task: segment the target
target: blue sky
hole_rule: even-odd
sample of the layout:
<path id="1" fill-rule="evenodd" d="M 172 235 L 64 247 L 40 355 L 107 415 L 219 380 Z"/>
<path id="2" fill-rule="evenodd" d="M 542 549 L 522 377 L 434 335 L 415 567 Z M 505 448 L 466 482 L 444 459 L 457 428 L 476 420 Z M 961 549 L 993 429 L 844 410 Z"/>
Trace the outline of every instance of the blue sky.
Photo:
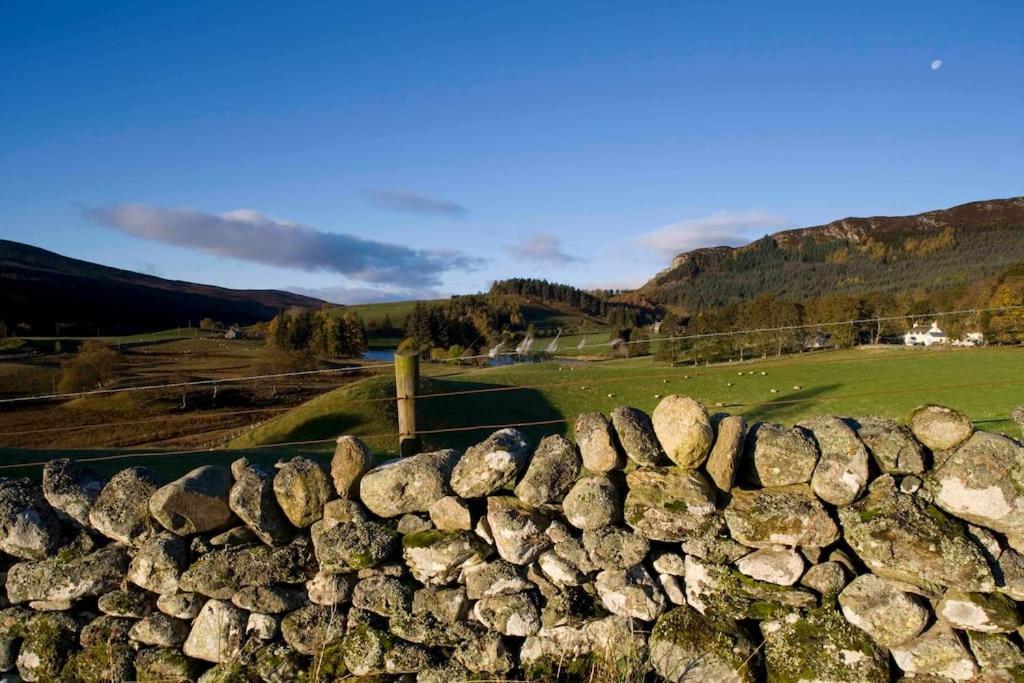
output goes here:
<path id="1" fill-rule="evenodd" d="M 639 285 L 682 249 L 746 241 L 776 229 L 815 224 L 850 215 L 903 214 L 1024 192 L 1024 2 L 514 2 L 182 2 L 17 2 L 5 3 L 0 34 L 0 236 L 109 265 L 231 287 L 289 288 L 348 302 L 481 290 L 497 277 L 537 276 L 587 287 Z"/>

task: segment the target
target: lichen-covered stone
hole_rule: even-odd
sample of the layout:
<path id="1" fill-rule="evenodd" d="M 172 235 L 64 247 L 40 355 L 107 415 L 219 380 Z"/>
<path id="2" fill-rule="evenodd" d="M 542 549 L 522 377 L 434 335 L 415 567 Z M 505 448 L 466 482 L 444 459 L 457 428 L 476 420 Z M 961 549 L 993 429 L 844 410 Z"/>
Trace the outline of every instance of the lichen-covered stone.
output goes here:
<path id="1" fill-rule="evenodd" d="M 395 639 L 385 631 L 366 624 L 361 624 L 350 630 L 345 637 L 343 647 L 344 661 L 351 673 L 357 676 L 368 676 L 385 673 L 385 657 L 396 645 Z"/>
<path id="2" fill-rule="evenodd" d="M 229 505 L 234 514 L 258 536 L 261 541 L 269 545 L 283 545 L 293 538 L 293 529 L 277 501 L 274 491 L 274 472 L 264 466 L 250 465 L 240 472 L 229 493 Z"/>
<path id="3" fill-rule="evenodd" d="M 60 539 L 60 530 L 57 518 L 49 504 L 45 500 L 41 489 L 35 484 L 27 479 L 0 479 L 0 551 L 15 557 L 25 559 L 43 559 L 55 551 Z"/>
<path id="4" fill-rule="evenodd" d="M 431 521 L 435 528 L 444 531 L 473 530 L 473 520 L 472 513 L 467 502 L 456 496 L 446 496 L 432 503 L 429 509 Z"/>
<path id="5" fill-rule="evenodd" d="M 604 569 L 627 569 L 642 562 L 650 549 L 650 542 L 645 538 L 628 530 L 618 527 L 607 526 L 602 528 L 586 531 L 583 535 L 583 543 L 592 565 Z"/>
<path id="6" fill-rule="evenodd" d="M 935 607 L 936 615 L 956 629 L 990 633 L 1010 633 L 1022 626 L 1016 602 L 1005 596 L 998 594 L 970 593 L 955 589 L 949 589 Z"/>
<path id="7" fill-rule="evenodd" d="M 160 647 L 179 647 L 184 644 L 191 630 L 190 622 L 172 618 L 162 613 L 158 612 L 149 615 L 134 624 L 131 629 L 130 634 L 131 639 L 144 645 Z"/>
<path id="8" fill-rule="evenodd" d="M 601 474 L 592 474 L 579 479 L 566 495 L 562 505 L 567 522 L 580 529 L 597 529 L 619 521 L 622 515 L 622 497 L 618 488 L 608 476 Z"/>
<path id="9" fill-rule="evenodd" d="M 476 673 L 497 674 L 503 674 L 512 670 L 515 664 L 513 657 L 505 646 L 500 634 L 492 631 L 483 631 L 463 641 L 454 652 L 455 659 L 472 672 Z"/>
<path id="10" fill-rule="evenodd" d="M 613 614 L 645 621 L 654 621 L 666 607 L 666 600 L 658 584 L 654 581 L 643 565 L 638 565 L 626 570 L 610 569 L 602 570 L 596 578 L 595 586 L 605 608 Z"/>
<path id="11" fill-rule="evenodd" d="M 581 454 L 583 466 L 590 472 L 608 472 L 623 467 L 626 462 L 611 423 L 599 412 L 584 412 L 579 415 L 576 421 L 574 429 L 575 439 Z"/>
<path id="12" fill-rule="evenodd" d="M 105 483 L 101 477 L 92 470 L 78 462 L 70 459 L 54 459 L 48 461 L 43 469 L 42 489 L 45 499 L 59 515 L 84 527 L 89 526 L 89 513 Z"/>
<path id="13" fill-rule="evenodd" d="M 737 569 L 743 574 L 757 580 L 784 586 L 791 586 L 799 580 L 804 571 L 804 560 L 799 554 L 791 549 L 762 548 L 740 559 L 736 563 Z"/>
<path id="14" fill-rule="evenodd" d="M 463 577 L 465 585 L 466 595 L 472 600 L 503 595 L 509 595 L 526 591 L 532 588 L 531 582 L 526 579 L 521 568 L 502 559 L 497 559 L 493 561 L 474 565 L 466 569 Z"/>
<path id="15" fill-rule="evenodd" d="M 284 514 L 294 527 L 307 528 L 322 518 L 324 505 L 333 497 L 334 491 L 327 474 L 319 464 L 305 458 L 297 457 L 280 465 L 274 477 L 273 487 L 278 503 Z"/>
<path id="16" fill-rule="evenodd" d="M 993 575 L 979 547 L 967 537 L 963 525 L 915 495 L 899 493 L 891 476 L 886 475 L 874 481 L 865 497 L 853 505 L 839 510 L 839 516 L 846 540 L 864 563 L 879 576 L 911 584 L 930 594 L 937 595 L 943 587 L 949 586 L 977 592 L 991 592 L 995 587 Z"/>
<path id="17" fill-rule="evenodd" d="M 721 492 L 726 493 L 731 490 L 735 482 L 737 470 L 743 450 L 747 427 L 744 418 L 740 416 L 725 416 L 718 420 L 715 429 L 716 434 L 713 446 L 706 462 L 704 468 L 715 487 Z"/>
<path id="18" fill-rule="evenodd" d="M 323 606 L 334 606 L 346 602 L 350 599 L 356 580 L 356 576 L 352 574 L 331 574 L 320 571 L 306 583 L 307 596 L 311 603 Z"/>
<path id="19" fill-rule="evenodd" d="M 536 633 L 540 627 L 540 613 L 536 601 L 530 592 L 521 592 L 508 595 L 500 595 L 484 597 L 477 601 L 474 607 L 474 613 L 479 621 L 489 628 L 507 636 L 525 637 Z"/>
<path id="20" fill-rule="evenodd" d="M 133 467 L 119 472 L 110 479 L 100 493 L 89 514 L 90 526 L 106 536 L 122 543 L 132 543 L 142 534 L 151 528 L 151 522 L 148 503 L 150 497 L 159 487 L 157 476 L 149 468 Z"/>
<path id="21" fill-rule="evenodd" d="M 920 443 L 916 441 L 908 428 L 889 418 L 875 417 L 860 417 L 853 421 L 855 429 L 862 442 L 866 445 L 882 473 L 897 475 L 914 475 L 924 473 L 926 466 L 925 453 Z"/>
<path id="22" fill-rule="evenodd" d="M 398 535 L 384 524 L 372 521 L 343 523 L 328 528 L 322 523 L 315 523 L 310 529 L 316 555 L 321 571 L 332 573 L 342 573 L 374 566 L 382 563 L 395 555 L 399 546 Z"/>
<path id="23" fill-rule="evenodd" d="M 515 496 L 527 504 L 535 506 L 556 502 L 566 494 L 575 482 L 580 472 L 581 458 L 576 445 L 561 435 L 551 435 L 542 439 L 530 460 L 525 473 L 515 488 Z"/>
<path id="24" fill-rule="evenodd" d="M 704 407 L 694 399 L 673 394 L 661 399 L 652 414 L 652 424 L 659 442 L 668 458 L 674 463 L 684 469 L 692 469 L 700 466 L 706 459 L 712 446 L 713 436 L 709 415 Z"/>
<path id="25" fill-rule="evenodd" d="M 149 614 L 153 609 L 155 600 L 151 594 L 145 591 L 130 588 L 126 590 L 113 590 L 100 596 L 97 601 L 97 609 L 104 614 L 111 616 L 139 619 Z"/>
<path id="26" fill-rule="evenodd" d="M 628 458 L 638 465 L 656 466 L 661 464 L 665 456 L 655 433 L 651 419 L 647 414 L 638 409 L 630 407 L 619 407 L 612 411 L 610 418 L 620 445 Z"/>
<path id="27" fill-rule="evenodd" d="M 661 677 L 674 683 L 690 681 L 754 682 L 755 650 L 753 641 L 737 623 L 724 617 L 713 618 L 708 617 L 687 606 L 679 606 L 659 616 L 651 634 L 649 646 L 651 665 Z"/>
<path id="28" fill-rule="evenodd" d="M 150 515 L 167 530 L 180 536 L 188 536 L 226 528 L 234 518 L 228 503 L 228 494 L 234 482 L 229 470 L 221 466 L 207 465 L 193 470 L 182 477 L 158 489 L 149 499 Z"/>
<path id="29" fill-rule="evenodd" d="M 121 583 L 128 565 L 127 555 L 124 548 L 109 546 L 83 556 L 65 560 L 60 557 L 34 562 L 21 562 L 11 567 L 8 572 L 6 586 L 8 600 L 15 604 L 32 601 L 75 601 L 89 597 L 95 597 L 116 589 Z"/>
<path id="30" fill-rule="evenodd" d="M 748 439 L 748 446 L 751 457 L 753 482 L 764 487 L 778 487 L 806 483 L 810 481 L 819 455 L 815 444 L 805 431 L 798 427 L 788 428 L 773 424 L 758 424 L 752 430 Z"/>
<path id="31" fill-rule="evenodd" d="M 837 597 L 843 613 L 850 623 L 865 631 L 875 642 L 884 647 L 897 646 L 907 642 L 921 633 L 929 622 L 930 612 L 920 599 L 903 591 L 893 583 L 872 574 L 857 576 Z"/>
<path id="32" fill-rule="evenodd" d="M 59 681 L 61 672 L 69 655 L 74 651 L 75 641 L 79 626 L 71 616 L 61 613 L 44 612 L 35 614 L 26 622 L 22 634 L 23 638 L 17 659 L 17 670 L 22 680 L 30 682 L 44 682 Z"/>
<path id="33" fill-rule="evenodd" d="M 946 451 L 954 448 L 971 436 L 973 432 L 973 425 L 967 416 L 956 410 L 931 404 L 926 404 L 915 409 L 911 414 L 908 420 L 908 425 L 915 438 L 932 452 Z"/>
<path id="34" fill-rule="evenodd" d="M 345 632 L 345 617 L 343 612 L 316 605 L 307 605 L 288 614 L 282 619 L 280 627 L 282 635 L 288 645 L 301 654 L 312 655 L 325 645 L 341 638 Z"/>
<path id="35" fill-rule="evenodd" d="M 869 456 L 866 448 L 851 428 L 837 416 L 819 416 L 800 422 L 800 426 L 812 432 L 820 453 L 811 478 L 812 489 L 818 497 L 833 505 L 841 506 L 850 504 L 862 495 L 869 481 Z"/>
<path id="36" fill-rule="evenodd" d="M 526 467 L 530 454 L 529 444 L 525 435 L 520 430 L 508 428 L 500 430 L 490 435 L 486 440 L 467 449 L 454 468 L 451 477 L 451 488 L 460 496 L 467 499 L 487 496 L 514 482 Z"/>
<path id="37" fill-rule="evenodd" d="M 198 669 L 197 662 L 183 654 L 179 649 L 162 648 L 160 649 L 144 649 L 139 651 L 134 660 L 137 678 L 140 683 L 164 683 L 195 680 L 198 675 Z"/>
<path id="38" fill-rule="evenodd" d="M 373 457 L 371 452 L 367 445 L 357 438 L 352 436 L 341 436 L 336 441 L 336 445 L 330 466 L 330 471 L 336 493 L 343 498 L 349 498 L 358 492 L 358 488 L 361 478 L 372 467 Z"/>
<path id="39" fill-rule="evenodd" d="M 359 485 L 360 499 L 369 510 L 378 516 L 388 518 L 410 513 L 428 512 L 432 504 L 451 493 L 448 483 L 460 454 L 454 450 L 448 449 L 394 460 L 371 470 L 364 474 Z"/>
<path id="40" fill-rule="evenodd" d="M 230 600 L 236 592 L 246 587 L 264 585 L 268 583 L 301 584 L 306 580 L 305 569 L 308 559 L 308 551 L 304 545 L 297 542 L 280 548 L 272 548 L 264 546 L 215 550 L 202 555 L 182 574 L 179 584 L 181 591 L 199 593 L 215 599 Z"/>
<path id="41" fill-rule="evenodd" d="M 977 667 L 970 653 L 964 646 L 956 634 L 943 621 L 938 621 L 929 629 L 917 637 L 900 646 L 891 648 L 892 657 L 903 672 L 916 676 L 925 676 L 930 675 L 956 680 L 971 680 L 977 673 Z"/>
<path id="42" fill-rule="evenodd" d="M 1012 544 L 1015 538 L 1024 536 L 1024 447 L 1004 436 L 978 431 L 964 442 L 927 476 L 926 484 L 933 494 L 936 506 L 962 519 L 1007 535 Z"/>
<path id="43" fill-rule="evenodd" d="M 232 596 L 231 600 L 234 605 L 249 612 L 255 612 L 267 614 L 279 614 L 295 610 L 305 602 L 307 597 L 305 591 L 296 587 L 270 584 L 243 587 Z"/>
<path id="44" fill-rule="evenodd" d="M 414 593 L 412 610 L 414 615 L 428 614 L 444 624 L 453 624 L 463 619 L 467 614 L 469 606 L 466 589 L 462 587 L 446 588 L 438 588 L 429 586 L 418 590 Z"/>
<path id="45" fill-rule="evenodd" d="M 1003 671 L 1008 673 L 1013 672 L 1019 674 L 1024 667 L 1024 654 L 1016 643 L 1008 636 L 1004 634 L 967 631 L 967 636 L 970 649 L 978 665 L 985 671 Z"/>
<path id="46" fill-rule="evenodd" d="M 762 623 L 762 632 L 765 638 L 765 661 L 768 681 L 849 681 L 887 683 L 890 679 L 889 662 L 884 651 L 875 645 L 864 632 L 847 623 L 838 613 L 830 610 L 810 610 L 802 614 L 794 612 L 776 621 Z"/>
<path id="47" fill-rule="evenodd" d="M 402 581 L 396 578 L 383 576 L 364 578 L 356 584 L 352 597 L 352 602 L 354 606 L 374 613 L 384 617 L 390 617 L 410 614 L 411 610 L 412 592 L 411 588 Z"/>
<path id="48" fill-rule="evenodd" d="M 755 548 L 760 548 L 781 545 L 791 547 L 801 546 L 822 547 L 830 545 L 839 538 L 839 529 L 820 501 L 806 484 L 750 490 L 733 489 L 732 499 L 724 512 L 725 521 L 733 538 L 743 544 Z"/>
<path id="49" fill-rule="evenodd" d="M 186 620 L 192 620 L 198 615 L 206 601 L 206 597 L 196 593 L 174 593 L 176 594 L 161 595 L 157 600 L 157 608 L 163 613 L 171 617 Z"/>
<path id="50" fill-rule="evenodd" d="M 808 569 L 800 580 L 800 585 L 816 592 L 822 597 L 822 605 L 832 603 L 846 586 L 848 581 L 847 570 L 845 566 L 838 562 L 828 561 L 813 566 Z"/>
<path id="51" fill-rule="evenodd" d="M 545 533 L 551 519 L 539 511 L 524 504 L 512 497 L 502 496 L 491 496 L 487 502 L 487 520 L 494 538 L 494 544 L 499 555 L 508 562 L 520 565 L 530 564 L 552 545 L 551 540 Z"/>
<path id="52" fill-rule="evenodd" d="M 467 531 L 450 531 L 428 530 L 402 536 L 402 554 L 411 574 L 421 583 L 428 585 L 445 585 L 453 582 L 465 566 L 479 561 L 486 554 L 483 545 L 474 533 Z"/>
<path id="53" fill-rule="evenodd" d="M 209 662 L 218 663 L 230 661 L 238 655 L 244 641 L 247 614 L 227 601 L 212 599 L 206 603 L 192 624 L 190 632 L 183 645 L 183 651 L 187 656 Z"/>
<path id="54" fill-rule="evenodd" d="M 761 619 L 787 612 L 794 608 L 806 608 L 816 605 L 816 598 L 806 591 L 757 580 L 746 576 L 734 568 L 724 565 L 709 562 L 687 555 L 685 563 L 685 582 L 688 604 L 704 614 L 734 618 L 744 618 Z"/>
<path id="55" fill-rule="evenodd" d="M 626 478 L 628 492 L 625 501 L 625 522 L 639 534 L 649 539 L 668 542 L 685 540 L 690 537 L 715 532 L 722 524 L 716 512 L 715 491 L 701 472 L 674 467 L 661 468 L 645 468 L 631 471 Z"/>

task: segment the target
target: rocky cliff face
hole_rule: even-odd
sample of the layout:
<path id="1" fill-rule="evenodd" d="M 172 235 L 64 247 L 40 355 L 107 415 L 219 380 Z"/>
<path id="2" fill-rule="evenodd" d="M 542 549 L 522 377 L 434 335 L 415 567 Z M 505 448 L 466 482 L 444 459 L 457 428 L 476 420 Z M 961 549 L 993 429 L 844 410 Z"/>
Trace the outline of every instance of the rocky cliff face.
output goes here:
<path id="1" fill-rule="evenodd" d="M 71 460 L 52 460 L 39 483 L 0 479 L 0 669 L 28 681 L 328 681 L 367 676 L 423 681 L 515 680 L 819 681 L 888 681 L 903 674 L 934 680 L 1014 680 L 1024 673 L 1019 602 L 1024 596 L 1024 447 L 1007 437 L 979 432 L 956 410 L 923 405 L 903 425 L 881 418 L 816 417 L 794 426 L 746 425 L 741 417 L 710 415 L 695 400 L 670 395 L 649 416 L 632 408 L 579 416 L 573 441 L 554 435 L 532 445 L 518 430 L 500 430 L 469 450 L 426 453 L 372 468 L 369 450 L 355 438 L 341 437 L 329 470 L 300 457 L 268 469 L 239 460 L 230 469 L 206 466 L 166 484 L 144 467 L 127 468 L 107 482 Z"/>

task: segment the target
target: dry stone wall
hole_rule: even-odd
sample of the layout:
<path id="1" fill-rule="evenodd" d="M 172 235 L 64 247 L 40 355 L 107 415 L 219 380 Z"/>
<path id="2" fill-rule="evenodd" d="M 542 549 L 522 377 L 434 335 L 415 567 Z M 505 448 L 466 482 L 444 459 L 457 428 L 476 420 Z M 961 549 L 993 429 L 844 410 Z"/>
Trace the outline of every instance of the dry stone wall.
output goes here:
<path id="1" fill-rule="evenodd" d="M 207 465 L 167 483 L 144 467 L 128 468 L 106 481 L 73 460 L 54 460 L 46 466 L 42 481 L 0 479 L 0 678 L 6 681 L 332 681 L 360 677 L 440 682 L 480 680 L 889 681 L 905 676 L 934 680 L 1020 680 L 1024 675 L 1019 601 L 1024 600 L 1024 449 L 1009 437 L 975 431 L 966 416 L 944 407 L 922 406 L 903 425 L 881 418 L 814 417 L 793 427 L 745 423 L 741 417 L 709 414 L 693 399 L 669 395 L 650 416 L 630 407 L 579 416 L 574 442 L 555 435 L 534 444 L 514 428 L 498 431 L 463 453 L 444 449 L 373 467 L 369 450 L 356 438 L 341 437 L 329 471 L 301 457 L 267 468 L 239 460 L 229 469 Z"/>

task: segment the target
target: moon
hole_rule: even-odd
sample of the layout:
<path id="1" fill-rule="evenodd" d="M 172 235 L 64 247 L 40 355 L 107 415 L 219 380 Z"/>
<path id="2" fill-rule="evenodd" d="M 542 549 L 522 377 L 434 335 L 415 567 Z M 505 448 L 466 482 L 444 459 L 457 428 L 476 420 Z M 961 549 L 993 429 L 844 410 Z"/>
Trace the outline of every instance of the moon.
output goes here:
<path id="1" fill-rule="evenodd" d="M 931 70 L 936 71 L 942 67 L 943 63 L 941 59 L 936 59 L 931 62 Z"/>

